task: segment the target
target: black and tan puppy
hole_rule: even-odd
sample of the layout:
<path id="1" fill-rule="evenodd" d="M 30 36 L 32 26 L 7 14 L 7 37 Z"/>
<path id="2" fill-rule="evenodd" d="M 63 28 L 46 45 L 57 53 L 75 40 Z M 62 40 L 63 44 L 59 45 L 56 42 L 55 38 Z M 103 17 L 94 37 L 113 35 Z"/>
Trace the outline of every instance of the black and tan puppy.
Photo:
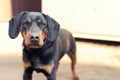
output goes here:
<path id="1" fill-rule="evenodd" d="M 19 32 L 21 32 L 23 39 L 23 55 L 24 71 L 23 80 L 32 80 L 32 75 L 33 71 L 40 72 L 44 73 L 47 78 L 47 80 L 56 80 L 56 71 L 58 67 L 59 61 L 64 55 L 66 52 L 70 58 L 72 62 L 71 63 L 72 72 L 73 76 L 73 80 L 79 80 L 77 75 L 76 74 L 75 70 L 76 56 L 76 50 L 75 41 L 71 33 L 63 29 L 59 29 L 60 27 L 60 25 L 52 18 L 47 15 L 37 12 L 22 12 L 12 18 L 9 22 L 9 34 L 10 38 L 14 39 L 15 38 L 18 36 Z"/>

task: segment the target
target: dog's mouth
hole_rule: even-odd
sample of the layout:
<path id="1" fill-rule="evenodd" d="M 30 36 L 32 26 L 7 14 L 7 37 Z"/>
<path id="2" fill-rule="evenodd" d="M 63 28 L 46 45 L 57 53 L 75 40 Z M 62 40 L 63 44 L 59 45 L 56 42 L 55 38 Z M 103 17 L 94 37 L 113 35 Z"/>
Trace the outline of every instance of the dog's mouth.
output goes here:
<path id="1" fill-rule="evenodd" d="M 30 44 L 26 46 L 30 47 L 28 48 L 34 48 L 32 49 L 41 48 L 41 46 L 37 44 Z"/>
<path id="2" fill-rule="evenodd" d="M 27 41 L 26 39 L 25 43 L 26 47 L 34 49 L 41 48 L 43 46 L 44 42 L 40 41 L 33 40 L 31 41 Z"/>

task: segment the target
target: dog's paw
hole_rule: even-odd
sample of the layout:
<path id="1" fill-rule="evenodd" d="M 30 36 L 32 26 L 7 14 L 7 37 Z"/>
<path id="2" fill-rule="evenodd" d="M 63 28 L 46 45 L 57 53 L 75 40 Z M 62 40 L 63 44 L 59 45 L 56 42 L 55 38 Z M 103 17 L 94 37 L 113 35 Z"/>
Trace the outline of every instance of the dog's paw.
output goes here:
<path id="1" fill-rule="evenodd" d="M 76 76 L 72 78 L 74 79 L 72 80 L 80 80 L 78 76 Z"/>

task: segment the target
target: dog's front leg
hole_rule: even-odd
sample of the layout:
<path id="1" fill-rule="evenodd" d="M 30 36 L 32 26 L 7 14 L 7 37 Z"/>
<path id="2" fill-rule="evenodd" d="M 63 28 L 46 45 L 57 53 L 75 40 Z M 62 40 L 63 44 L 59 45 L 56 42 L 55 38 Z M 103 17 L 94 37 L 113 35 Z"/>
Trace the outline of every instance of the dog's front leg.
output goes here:
<path id="1" fill-rule="evenodd" d="M 53 72 L 53 73 L 47 76 L 47 80 L 56 80 L 56 72 Z"/>
<path id="2" fill-rule="evenodd" d="M 32 77 L 33 69 L 29 68 L 27 68 L 24 70 L 23 79 L 24 80 L 32 80 Z"/>
<path id="3" fill-rule="evenodd" d="M 54 66 L 54 67 L 51 73 L 46 75 L 47 76 L 47 80 L 56 80 L 56 70 L 57 66 Z"/>

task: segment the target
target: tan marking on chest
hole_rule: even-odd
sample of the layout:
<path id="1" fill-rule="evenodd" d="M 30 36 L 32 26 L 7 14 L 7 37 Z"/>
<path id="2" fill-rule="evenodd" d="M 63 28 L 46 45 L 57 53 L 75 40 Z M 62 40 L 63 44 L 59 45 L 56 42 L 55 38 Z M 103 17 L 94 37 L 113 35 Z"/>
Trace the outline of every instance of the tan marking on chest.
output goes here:
<path id="1" fill-rule="evenodd" d="M 54 63 L 52 61 L 51 63 L 46 65 L 42 64 L 41 64 L 35 68 L 39 69 L 41 69 L 45 70 L 49 75 L 51 73 L 54 67 Z M 28 62 L 23 62 L 24 69 L 25 69 L 31 66 L 32 65 Z"/>
<path id="2" fill-rule="evenodd" d="M 48 64 L 49 65 L 44 65 L 42 64 L 38 66 L 40 68 L 38 69 L 43 69 L 44 70 L 49 74 L 52 72 L 54 65 L 53 61 L 52 63 Z"/>
<path id="3" fill-rule="evenodd" d="M 23 62 L 24 69 L 25 69 L 31 66 L 32 65 L 28 62 Z"/>

